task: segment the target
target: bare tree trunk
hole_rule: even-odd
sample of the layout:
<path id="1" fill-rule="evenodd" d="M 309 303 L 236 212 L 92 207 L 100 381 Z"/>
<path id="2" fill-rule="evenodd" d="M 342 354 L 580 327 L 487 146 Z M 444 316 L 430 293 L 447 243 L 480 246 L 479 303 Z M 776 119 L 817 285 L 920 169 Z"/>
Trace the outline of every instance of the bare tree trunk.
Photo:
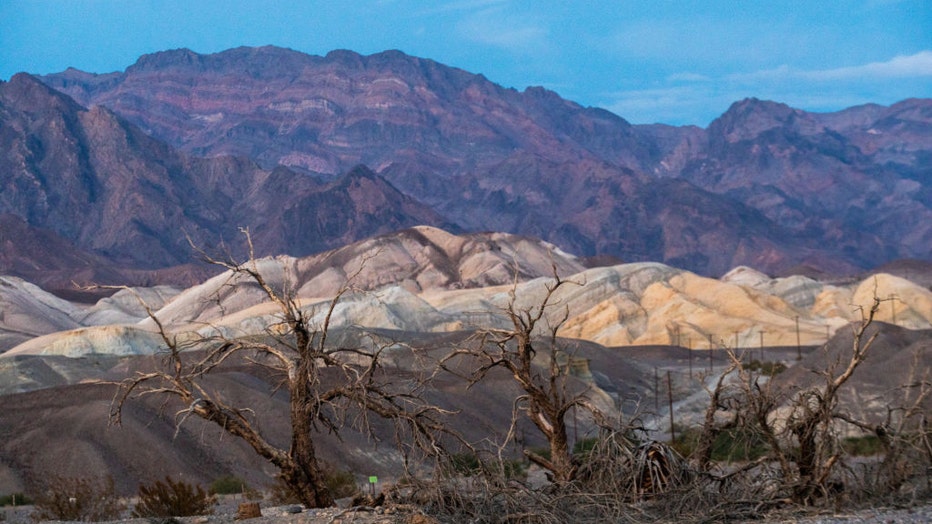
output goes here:
<path id="1" fill-rule="evenodd" d="M 817 430 L 817 422 L 811 419 L 807 419 L 793 428 L 793 432 L 796 437 L 799 447 L 796 463 L 799 475 L 799 481 L 794 490 L 794 498 L 797 502 L 805 504 L 809 502 L 816 493 L 818 487 L 816 483 L 819 452 L 816 440 Z"/>
<path id="2" fill-rule="evenodd" d="M 569 443 L 567 427 L 562 413 L 558 411 L 551 411 L 546 414 L 541 410 L 540 406 L 545 405 L 547 398 L 536 402 L 532 400 L 529 415 L 548 442 L 551 457 L 548 459 L 530 451 L 524 452 L 528 459 L 551 472 L 554 481 L 560 483 L 572 481 L 576 475 L 577 467 L 573 462 Z"/>
<path id="3" fill-rule="evenodd" d="M 313 365 L 311 355 L 306 355 L 297 365 L 293 376 L 289 378 L 290 384 L 290 413 L 292 432 L 290 454 L 292 465 L 288 468 L 283 468 L 281 472 L 282 479 L 308 508 L 327 507 L 333 505 L 333 499 L 326 486 L 316 455 L 316 450 L 313 439 L 314 432 L 312 414 L 313 397 L 312 370 L 308 368 Z M 310 341 L 302 325 L 294 325 L 299 350 L 307 348 Z"/>
<path id="4" fill-rule="evenodd" d="M 507 370 L 524 393 L 517 399 L 526 415 L 548 442 L 550 456 L 546 457 L 529 450 L 523 451 L 529 460 L 549 471 L 553 481 L 562 484 L 576 479 L 578 466 L 574 463 L 570 445 L 566 416 L 570 409 L 582 408 L 595 417 L 601 417 L 600 411 L 587 400 L 587 390 L 573 391 L 569 375 L 569 357 L 565 364 L 562 357 L 567 355 L 560 348 L 557 333 L 568 317 L 566 306 L 554 297 L 557 290 L 570 282 L 560 279 L 554 267 L 554 280 L 545 286 L 545 295 L 535 304 L 519 308 L 515 285 L 511 290 L 509 303 L 502 309 L 510 322 L 510 328 L 485 330 L 478 335 L 476 348 L 462 348 L 443 358 L 442 365 L 454 358 L 465 356 L 477 358 L 476 368 L 468 376 L 471 385 L 481 382 L 490 370 L 501 367 Z M 540 366 L 541 356 L 547 359 L 544 366 Z"/>
<path id="5" fill-rule="evenodd" d="M 281 478 L 295 493 L 304 505 L 310 508 L 318 508 L 332 506 L 334 502 L 331 494 L 326 486 L 324 476 L 320 468 L 316 455 L 316 451 L 312 437 L 311 419 L 307 412 L 307 404 L 303 402 L 296 402 L 292 399 L 291 408 L 292 435 L 290 452 L 291 464 L 281 470 Z"/>
<path id="6" fill-rule="evenodd" d="M 573 480 L 576 476 L 577 467 L 573 462 L 569 446 L 567 435 L 567 429 L 562 420 L 557 425 L 556 430 L 550 440 L 551 455 L 554 467 L 555 481 L 560 482 L 568 482 Z"/>

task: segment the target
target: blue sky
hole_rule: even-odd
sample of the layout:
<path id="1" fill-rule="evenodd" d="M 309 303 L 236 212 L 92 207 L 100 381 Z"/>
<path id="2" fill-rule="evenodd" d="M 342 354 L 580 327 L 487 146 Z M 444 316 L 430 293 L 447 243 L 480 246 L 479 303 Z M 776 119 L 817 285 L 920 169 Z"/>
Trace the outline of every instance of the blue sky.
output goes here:
<path id="1" fill-rule="evenodd" d="M 462 0 L 435 2 L 409 0 L 301 1 L 245 0 L 202 1 L 194 0 L 0 0 L 0 80 L 22 71 L 39 74 L 62 71 L 69 66 L 96 73 L 124 70 L 142 54 L 183 47 L 205 54 L 243 45 L 254 46 L 273 44 L 320 56 L 336 48 L 368 54 L 392 48 L 481 74 L 504 86 L 522 89 L 530 85 L 541 85 L 583 105 L 607 108 L 634 123 L 707 124 L 736 100 L 753 96 L 813 111 L 829 111 L 868 102 L 887 104 L 909 97 L 932 97 L 932 0 L 720 1 L 716 0 L 558 1 Z"/>

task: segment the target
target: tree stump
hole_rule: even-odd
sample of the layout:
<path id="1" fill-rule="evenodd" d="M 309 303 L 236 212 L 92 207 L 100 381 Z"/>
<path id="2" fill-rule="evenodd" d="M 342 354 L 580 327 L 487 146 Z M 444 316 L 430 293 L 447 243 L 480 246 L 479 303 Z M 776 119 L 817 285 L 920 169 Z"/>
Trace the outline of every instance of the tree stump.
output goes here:
<path id="1" fill-rule="evenodd" d="M 261 517 L 261 511 L 258 502 L 247 502 L 239 504 L 236 516 L 236 520 L 241 520 Z"/>

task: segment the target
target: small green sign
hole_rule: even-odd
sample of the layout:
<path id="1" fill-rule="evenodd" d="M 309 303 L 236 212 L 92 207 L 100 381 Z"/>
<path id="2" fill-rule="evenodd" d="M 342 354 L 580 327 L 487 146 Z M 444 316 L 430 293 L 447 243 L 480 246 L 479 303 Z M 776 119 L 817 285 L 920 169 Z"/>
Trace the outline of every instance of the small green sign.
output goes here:
<path id="1" fill-rule="evenodd" d="M 377 476 L 369 476 L 369 483 L 371 484 L 375 484 L 379 481 L 378 480 Z"/>

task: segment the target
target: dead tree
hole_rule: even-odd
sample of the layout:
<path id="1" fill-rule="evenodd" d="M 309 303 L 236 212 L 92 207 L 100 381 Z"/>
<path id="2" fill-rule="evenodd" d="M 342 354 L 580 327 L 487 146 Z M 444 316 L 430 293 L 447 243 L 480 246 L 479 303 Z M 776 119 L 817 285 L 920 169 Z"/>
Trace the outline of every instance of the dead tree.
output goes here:
<path id="1" fill-rule="evenodd" d="M 381 368 L 381 353 L 388 343 L 376 343 L 374 349 L 333 345 L 328 337 L 332 315 L 339 299 L 352 290 L 346 285 L 329 301 L 320 324 L 312 324 L 312 315 L 302 308 L 290 288 L 275 289 L 259 270 L 249 234 L 245 232 L 250 258 L 243 264 L 206 257 L 208 262 L 225 268 L 230 274 L 229 285 L 256 285 L 277 308 L 278 323 L 268 327 L 266 335 L 234 338 L 219 334 L 206 336 L 189 333 L 172 333 L 161 323 L 157 314 L 146 307 L 161 336 L 165 351 L 163 365 L 154 371 L 138 373 L 122 382 L 112 402 L 110 421 L 119 425 L 124 407 L 131 399 L 149 396 L 172 397 L 184 406 L 176 415 L 180 426 L 189 416 L 197 416 L 244 440 L 255 452 L 279 469 L 281 479 L 307 507 L 326 507 L 334 503 L 327 488 L 314 441 L 319 428 L 337 432 L 345 425 L 347 414 L 353 412 L 367 431 L 366 414 L 371 413 L 394 421 L 408 442 L 430 453 L 441 450 L 438 435 L 447 431 L 442 417 L 447 412 L 424 401 L 419 394 L 421 384 L 393 385 Z M 221 366 L 234 360 L 269 369 L 281 377 L 280 387 L 289 395 L 291 433 L 290 446 L 286 450 L 272 445 L 256 427 L 251 409 L 247 407 L 230 405 L 223 398 L 222 392 L 211 390 L 205 379 Z"/>
<path id="2" fill-rule="evenodd" d="M 493 328 L 483 330 L 473 337 L 470 347 L 458 348 L 442 360 L 444 368 L 466 377 L 470 387 L 480 383 L 495 369 L 505 369 L 523 393 L 515 399 L 512 429 L 517 423 L 518 416 L 522 411 L 547 440 L 550 453 L 549 458 L 528 450 L 523 451 L 530 461 L 548 470 L 556 483 L 571 482 L 576 476 L 578 465 L 573 462 L 566 415 L 574 408 L 580 408 L 598 420 L 602 418 L 601 412 L 590 402 L 585 389 L 573 392 L 569 379 L 570 355 L 561 348 L 557 333 L 568 317 L 568 310 L 555 299 L 555 293 L 565 286 L 576 283 L 559 278 L 554 268 L 554 279 L 546 284 L 543 298 L 533 305 L 519 306 L 516 283 L 509 292 L 509 300 L 502 310 L 508 321 L 508 327 L 499 329 Z M 458 370 L 454 370 L 454 360 L 465 359 L 466 373 L 461 373 L 463 361 L 459 362 Z"/>
<path id="3" fill-rule="evenodd" d="M 819 372 L 823 382 L 819 385 L 802 392 L 793 399 L 791 406 L 792 410 L 786 422 L 788 431 L 795 438 L 798 449 L 794 456 L 798 477 L 792 495 L 797 502 L 808 503 L 816 496 L 826 495 L 828 478 L 841 455 L 834 436 L 835 422 L 847 417 L 838 410 L 839 391 L 848 381 L 856 370 L 864 361 L 879 332 L 867 333 L 881 304 L 881 300 L 875 296 L 873 303 L 861 322 L 854 326 L 852 349 L 839 374 L 833 365 Z M 781 459 L 789 454 L 779 448 Z"/>
<path id="4" fill-rule="evenodd" d="M 882 446 L 883 457 L 878 465 L 874 479 L 864 479 L 873 482 L 873 488 L 880 494 L 894 494 L 901 490 L 910 478 L 915 478 L 932 466 L 932 431 L 929 427 L 929 400 L 932 396 L 932 382 L 929 367 L 922 366 L 921 350 L 917 348 L 907 381 L 878 399 L 887 404 L 887 412 L 882 422 L 872 425 L 840 413 L 839 418 L 876 437 Z M 929 484 L 929 477 L 926 472 L 926 488 Z"/>
<path id="5" fill-rule="evenodd" d="M 812 371 L 820 377 L 814 385 L 796 393 L 791 393 L 769 381 L 762 383 L 761 376 L 749 371 L 738 356 L 730 352 L 732 364 L 719 380 L 713 395 L 713 402 L 706 414 L 706 433 L 710 433 L 713 414 L 724 387 L 726 375 L 733 375 L 731 389 L 739 391 L 731 396 L 736 403 L 728 426 L 740 425 L 751 429 L 767 444 L 768 454 L 757 462 L 774 461 L 779 465 L 781 483 L 789 492 L 789 496 L 798 503 L 808 504 L 830 492 L 830 477 L 841 457 L 841 451 L 836 434 L 837 424 L 842 421 L 864 427 L 868 424 L 853 419 L 839 410 L 839 393 L 865 359 L 879 332 L 868 332 L 882 300 L 875 297 L 873 305 L 860 323 L 853 325 L 853 341 L 851 350 L 838 362 Z M 700 464 L 708 464 L 707 442 L 701 449 Z M 707 441 L 715 437 L 710 434 Z"/>
<path id="6" fill-rule="evenodd" d="M 710 399 L 705 411 L 703 421 L 692 457 L 694 463 L 698 471 L 708 472 L 711 466 L 713 450 L 715 441 L 721 433 L 740 426 L 741 422 L 741 410 L 735 410 L 734 402 L 729 402 L 734 395 L 729 395 L 726 380 L 740 363 L 738 360 L 720 374 L 713 387 L 708 391 Z M 718 413 L 729 413 L 724 417 L 718 417 Z M 718 420 L 718 418 L 725 418 L 725 420 Z"/>

